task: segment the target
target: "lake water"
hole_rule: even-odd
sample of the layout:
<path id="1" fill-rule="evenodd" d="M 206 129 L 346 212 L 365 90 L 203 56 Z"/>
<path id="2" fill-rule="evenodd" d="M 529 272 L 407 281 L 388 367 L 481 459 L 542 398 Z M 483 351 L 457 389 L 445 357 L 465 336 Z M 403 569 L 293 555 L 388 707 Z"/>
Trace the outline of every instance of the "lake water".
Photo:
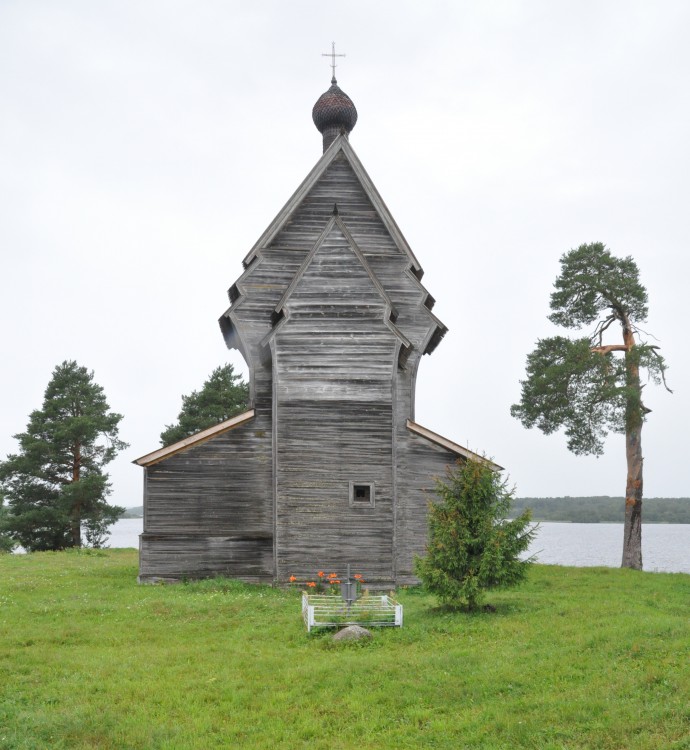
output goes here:
<path id="1" fill-rule="evenodd" d="M 536 554 L 538 563 L 581 567 L 588 566 L 620 567 L 622 554 L 623 524 L 594 524 L 541 522 L 538 533 L 530 549 L 530 554 Z M 643 568 L 648 571 L 690 573 L 690 524 L 643 524 Z M 138 549 L 139 544 L 138 535 L 142 532 L 143 519 L 122 519 L 111 527 L 111 536 L 108 542 L 110 547 L 133 547 Z"/>
<path id="2" fill-rule="evenodd" d="M 623 534 L 623 524 L 604 523 L 596 524 L 540 522 L 537 536 L 530 548 L 530 554 L 536 554 L 539 563 L 581 567 L 590 566 L 620 567 L 622 556 Z M 642 550 L 643 566 L 645 571 L 690 573 L 690 524 L 642 524 Z"/>

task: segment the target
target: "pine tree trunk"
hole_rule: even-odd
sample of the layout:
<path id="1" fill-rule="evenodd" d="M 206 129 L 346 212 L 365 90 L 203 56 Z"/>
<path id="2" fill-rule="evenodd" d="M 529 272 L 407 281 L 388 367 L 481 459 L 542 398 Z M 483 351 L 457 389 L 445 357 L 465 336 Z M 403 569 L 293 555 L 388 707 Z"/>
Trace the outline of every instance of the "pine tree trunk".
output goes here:
<path id="1" fill-rule="evenodd" d="M 626 430 L 627 481 L 626 486 L 624 536 L 622 566 L 639 570 L 642 569 L 641 527 L 642 519 L 643 467 L 643 460 L 641 446 L 641 425 L 635 430 Z"/>
<path id="2" fill-rule="evenodd" d="M 72 510 L 71 521 L 71 529 L 70 531 L 72 539 L 72 547 L 81 547 L 81 510 L 78 503 Z"/>
<path id="3" fill-rule="evenodd" d="M 629 393 L 626 406 L 626 452 L 627 474 L 625 504 L 624 542 L 623 546 L 622 567 L 642 570 L 642 533 L 643 460 L 641 444 L 641 433 L 643 421 L 639 367 L 631 331 L 624 329 L 624 339 L 629 348 L 626 354 L 626 376 Z"/>

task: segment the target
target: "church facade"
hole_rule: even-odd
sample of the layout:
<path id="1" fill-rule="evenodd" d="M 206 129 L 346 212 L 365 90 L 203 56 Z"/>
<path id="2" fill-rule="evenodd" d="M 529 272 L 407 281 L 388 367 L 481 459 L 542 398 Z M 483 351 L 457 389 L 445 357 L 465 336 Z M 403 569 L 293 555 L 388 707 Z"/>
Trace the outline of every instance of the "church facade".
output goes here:
<path id="1" fill-rule="evenodd" d="M 445 475 L 447 465 L 478 456 L 413 421 L 417 369 L 422 355 L 432 353 L 447 331 L 432 311 L 434 301 L 421 282 L 421 267 L 350 144 L 349 135 L 357 119 L 356 108 L 334 79 L 313 108 L 313 119 L 323 138 L 324 154 L 242 262 L 245 270 L 229 290 L 230 307 L 219 319 L 227 347 L 239 349 L 249 366 L 251 407 L 243 414 L 135 461 L 145 469 L 144 529 L 140 539 L 140 581 L 149 581 L 224 575 L 249 581 L 284 582 L 291 575 L 309 579 L 319 570 L 343 571 L 348 562 L 374 586 L 414 583 L 413 558 L 424 552 L 427 536 L 427 510 L 436 477 Z"/>

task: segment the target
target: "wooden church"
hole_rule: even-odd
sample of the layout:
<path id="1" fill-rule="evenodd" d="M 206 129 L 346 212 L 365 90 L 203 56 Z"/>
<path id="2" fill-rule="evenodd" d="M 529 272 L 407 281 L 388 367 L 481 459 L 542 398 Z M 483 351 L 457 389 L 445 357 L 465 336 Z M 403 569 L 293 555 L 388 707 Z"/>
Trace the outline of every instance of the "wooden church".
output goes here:
<path id="1" fill-rule="evenodd" d="M 423 270 L 347 139 L 357 120 L 356 108 L 332 76 L 332 85 L 313 106 L 313 121 L 323 137 L 323 155 L 243 261 L 244 272 L 229 289 L 230 307 L 219 319 L 227 347 L 239 349 L 249 367 L 251 408 L 241 415 L 135 461 L 145 469 L 144 526 L 140 541 L 140 582 L 221 575 L 259 582 L 285 582 L 290 575 L 308 579 L 320 570 L 341 572 L 349 562 L 369 583 L 389 586 L 415 582 L 413 557 L 424 552 L 427 536 L 427 505 L 432 496 L 435 477 L 443 476 L 447 466 L 477 455 L 418 424 L 414 418 L 416 377 L 421 356 L 432 353 L 447 331 L 432 311 L 434 300 L 421 283 Z"/>

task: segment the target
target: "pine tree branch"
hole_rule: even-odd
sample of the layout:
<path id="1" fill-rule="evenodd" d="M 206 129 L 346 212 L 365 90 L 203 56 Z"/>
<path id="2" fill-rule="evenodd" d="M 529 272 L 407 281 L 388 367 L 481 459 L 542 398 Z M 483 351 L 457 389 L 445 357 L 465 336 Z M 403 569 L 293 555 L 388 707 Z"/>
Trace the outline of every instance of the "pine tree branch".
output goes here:
<path id="1" fill-rule="evenodd" d="M 593 339 L 598 337 L 599 342 L 599 346 L 603 346 L 602 338 L 605 331 L 609 328 L 611 324 L 617 320 L 617 316 L 613 314 L 609 316 L 603 321 L 600 321 L 597 325 L 594 332 Z"/>
<path id="2" fill-rule="evenodd" d="M 613 345 L 608 345 L 592 347 L 590 349 L 591 353 L 596 353 L 604 355 L 614 351 L 629 351 L 629 347 L 624 344 L 611 344 Z"/>
<path id="3" fill-rule="evenodd" d="M 660 364 L 659 371 L 662 381 L 665 388 L 669 393 L 673 393 L 672 389 L 668 386 L 665 377 L 665 368 L 662 356 L 658 352 L 659 346 L 653 345 L 648 347 L 651 353 L 658 359 Z"/>

